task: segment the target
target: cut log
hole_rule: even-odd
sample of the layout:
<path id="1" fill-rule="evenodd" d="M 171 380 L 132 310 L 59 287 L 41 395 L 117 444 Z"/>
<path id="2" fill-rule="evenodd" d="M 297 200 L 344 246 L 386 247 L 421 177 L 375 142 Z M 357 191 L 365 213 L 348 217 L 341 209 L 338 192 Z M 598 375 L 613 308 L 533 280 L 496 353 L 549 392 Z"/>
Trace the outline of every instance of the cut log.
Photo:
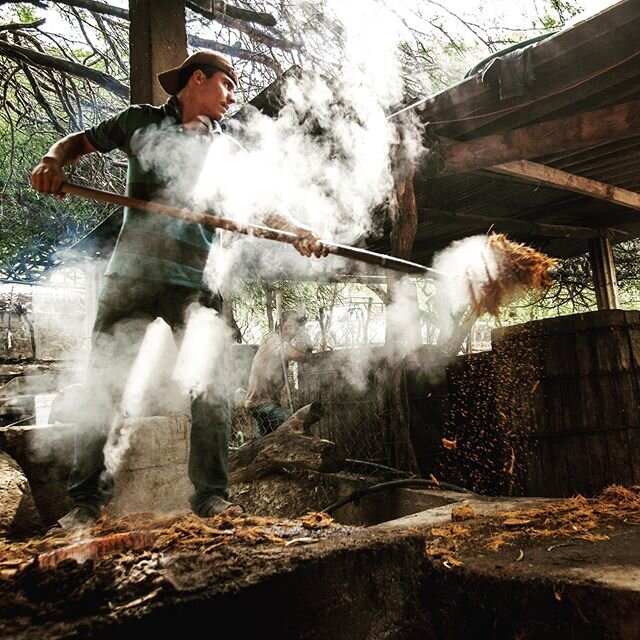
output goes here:
<path id="1" fill-rule="evenodd" d="M 335 443 L 312 435 L 309 427 L 323 416 L 322 403 L 314 402 L 301 408 L 282 425 L 272 433 L 247 443 L 231 454 L 229 460 L 229 483 L 234 484 L 258 479 L 269 475 L 298 470 L 312 470 L 322 472 L 332 472 L 342 469 L 345 459 L 340 453 Z"/>

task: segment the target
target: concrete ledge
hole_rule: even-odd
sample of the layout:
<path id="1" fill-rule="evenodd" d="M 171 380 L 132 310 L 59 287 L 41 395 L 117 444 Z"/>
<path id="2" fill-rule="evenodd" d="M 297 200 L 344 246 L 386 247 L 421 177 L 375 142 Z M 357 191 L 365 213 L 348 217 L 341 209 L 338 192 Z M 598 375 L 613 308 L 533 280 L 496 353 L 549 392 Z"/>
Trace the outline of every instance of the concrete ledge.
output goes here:
<path id="1" fill-rule="evenodd" d="M 427 619 L 434 638 L 478 638 L 538 640 L 564 640 L 569 637 L 584 640 L 638 640 L 640 632 L 640 527 L 619 523 L 606 530 L 610 538 L 596 543 L 577 538 L 564 538 L 556 544 L 544 539 L 525 542 L 521 548 L 506 546 L 495 552 L 476 545 L 455 555 L 464 564 L 458 568 L 430 558 L 426 564 L 420 606 Z M 532 508 L 565 501 L 558 499 L 534 498 L 485 498 L 477 496 L 460 498 L 456 503 L 425 511 L 368 528 L 375 531 L 420 530 L 426 536 L 432 527 L 451 523 L 451 508 L 464 504 L 472 507 L 476 515 L 475 521 L 499 512 Z"/>
<path id="2" fill-rule="evenodd" d="M 141 511 L 164 513 L 182 512 L 189 509 L 188 500 L 192 487 L 187 475 L 187 467 L 191 417 L 182 414 L 125 420 L 125 427 L 130 429 L 131 439 L 118 471 L 115 495 L 107 510 L 112 516 Z M 32 425 L 0 428 L 0 450 L 7 452 L 22 468 L 29 482 L 35 503 L 44 524 L 48 527 L 68 511 L 71 505 L 67 492 L 67 484 L 74 453 L 74 424 L 56 424 L 41 426 Z"/>

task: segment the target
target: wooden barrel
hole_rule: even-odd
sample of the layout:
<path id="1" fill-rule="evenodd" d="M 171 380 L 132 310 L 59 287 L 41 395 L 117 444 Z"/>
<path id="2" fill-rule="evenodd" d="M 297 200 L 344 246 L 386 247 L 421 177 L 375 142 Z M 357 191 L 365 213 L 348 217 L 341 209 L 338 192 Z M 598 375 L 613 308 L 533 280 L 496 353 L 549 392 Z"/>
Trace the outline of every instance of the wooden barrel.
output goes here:
<path id="1" fill-rule="evenodd" d="M 609 484 L 640 484 L 640 311 L 606 310 L 547 319 L 496 330 L 492 334 L 496 382 L 496 420 L 508 422 L 512 430 L 520 431 L 525 442 L 521 467 L 526 494 L 548 496 L 593 495 Z"/>

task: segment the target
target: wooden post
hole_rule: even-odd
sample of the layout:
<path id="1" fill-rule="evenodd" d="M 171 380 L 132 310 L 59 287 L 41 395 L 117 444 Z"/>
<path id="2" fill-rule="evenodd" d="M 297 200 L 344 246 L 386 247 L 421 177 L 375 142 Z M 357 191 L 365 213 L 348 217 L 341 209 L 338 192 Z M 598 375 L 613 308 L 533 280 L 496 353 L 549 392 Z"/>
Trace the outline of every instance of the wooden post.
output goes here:
<path id="1" fill-rule="evenodd" d="M 129 0 L 130 30 L 130 66 L 131 104 L 147 103 L 157 105 L 164 103 L 168 97 L 157 82 L 156 75 L 161 72 L 180 65 L 187 55 L 187 44 L 185 20 L 185 0 Z"/>
<path id="2" fill-rule="evenodd" d="M 399 359 L 400 355 L 407 350 L 406 340 L 411 340 L 412 345 L 417 348 L 420 337 L 419 319 L 411 326 L 407 326 L 407 315 L 401 318 L 393 317 L 387 312 L 387 323 L 385 340 L 386 362 L 383 369 L 376 374 L 376 393 L 378 414 L 386 432 L 389 449 L 389 466 L 420 475 L 416 456 L 411 439 L 409 419 L 405 364 L 404 359 Z M 397 215 L 390 235 L 392 255 L 405 258 L 410 256 L 417 228 L 417 209 L 413 183 L 414 171 L 412 170 L 400 177 L 396 177 L 396 195 L 398 207 Z M 389 298 L 387 306 L 397 298 L 401 289 L 401 275 L 396 273 L 389 273 L 387 280 Z M 415 302 L 417 312 L 417 294 Z M 416 312 L 415 318 L 420 318 Z"/>
<path id="3" fill-rule="evenodd" d="M 589 257 L 593 274 L 597 304 L 599 310 L 612 309 L 620 309 L 619 303 L 618 288 L 614 261 L 611 244 L 605 230 L 600 237 L 589 241 Z"/>
<path id="4" fill-rule="evenodd" d="M 268 323 L 268 332 L 274 331 L 275 325 L 273 314 L 273 307 L 274 303 L 273 296 L 273 289 L 268 282 L 265 286 L 265 302 L 266 312 Z"/>

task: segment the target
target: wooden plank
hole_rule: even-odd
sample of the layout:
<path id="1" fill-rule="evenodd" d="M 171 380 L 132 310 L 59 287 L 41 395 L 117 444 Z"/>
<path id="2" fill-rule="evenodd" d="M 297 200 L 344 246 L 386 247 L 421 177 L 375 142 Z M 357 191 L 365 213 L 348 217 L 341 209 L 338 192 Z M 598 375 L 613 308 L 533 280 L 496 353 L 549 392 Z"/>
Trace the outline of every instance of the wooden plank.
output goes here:
<path id="1" fill-rule="evenodd" d="M 619 403 L 619 410 L 620 416 L 618 424 L 627 427 L 635 427 L 640 426 L 640 401 L 637 376 L 636 372 L 621 372 L 615 377 L 617 386 L 616 393 Z"/>
<path id="2" fill-rule="evenodd" d="M 478 75 L 474 75 L 454 86 L 421 102 L 419 108 L 423 122 L 444 123 L 448 135 L 462 136 L 493 123 L 493 128 L 511 126 L 517 118 L 541 119 L 551 112 L 572 104 L 591 99 L 596 91 L 611 89 L 610 83 L 626 83 L 628 77 L 619 66 L 620 61 L 637 51 L 635 38 L 622 36 L 626 29 L 632 33 L 640 12 L 634 0 L 630 0 L 611 7 L 603 17 L 596 16 L 569 29 L 564 30 L 545 41 L 530 47 L 532 67 L 537 80 L 532 90 L 536 90 L 536 100 L 526 97 L 500 102 L 496 87 L 478 81 Z M 597 82 L 579 82 L 595 75 L 604 68 L 609 71 L 597 77 Z M 515 105 L 520 109 L 513 114 L 507 110 Z M 634 78 L 636 72 L 632 69 L 626 72 Z"/>
<path id="3" fill-rule="evenodd" d="M 421 215 L 426 216 L 429 222 L 435 221 L 484 228 L 491 228 L 499 232 L 512 233 L 522 233 L 547 237 L 571 237 L 587 239 L 597 238 L 600 234 L 599 229 L 577 226 L 541 223 L 506 217 L 491 217 L 479 215 L 463 214 L 452 211 L 439 210 L 427 208 L 421 210 Z"/>
<path id="4" fill-rule="evenodd" d="M 539 439 L 535 437 L 529 437 L 528 442 L 528 450 L 526 462 L 526 490 L 525 494 L 531 496 L 537 496 L 542 495 L 543 487 L 544 483 L 543 462 L 540 443 Z"/>
<path id="5" fill-rule="evenodd" d="M 635 484 L 640 484 L 640 429 L 636 426 L 633 428 L 629 428 L 627 432 L 628 442 L 628 451 L 630 462 L 630 466 L 634 485 Z"/>
<path id="6" fill-rule="evenodd" d="M 568 495 L 579 494 L 587 496 L 591 496 L 593 491 L 591 477 L 591 471 L 589 461 L 589 454 L 585 434 L 567 436 L 566 441 L 567 460 L 566 490 Z"/>
<path id="7" fill-rule="evenodd" d="M 578 172 L 587 172 L 596 168 L 600 171 L 603 167 L 608 168 L 616 165 L 620 162 L 628 163 L 636 160 L 640 141 L 639 136 L 631 136 L 626 139 L 603 144 L 590 148 L 545 156 L 545 165 L 553 164 L 555 168 L 574 173 Z"/>
<path id="8" fill-rule="evenodd" d="M 566 333 L 547 335 L 540 344 L 544 354 L 544 366 L 543 375 L 546 377 L 561 376 L 574 376 L 578 367 L 578 363 L 576 349 L 576 333 Z"/>
<path id="9" fill-rule="evenodd" d="M 457 142 L 448 145 L 443 144 L 436 149 L 436 153 L 427 155 L 427 162 L 431 159 L 432 164 L 425 167 L 424 172 L 430 175 L 444 175 L 467 172 L 516 160 L 529 159 L 557 152 L 588 147 L 619 139 L 623 139 L 640 132 L 640 99 L 625 103 L 531 125 L 497 134 L 489 135 L 466 142 Z"/>
<path id="10" fill-rule="evenodd" d="M 595 370 L 600 373 L 609 373 L 628 372 L 633 369 L 631 359 L 628 326 L 617 327 L 613 325 L 589 332 L 588 336 L 593 347 L 593 353 L 595 357 Z"/>
<path id="11" fill-rule="evenodd" d="M 607 479 L 607 484 L 620 484 L 624 486 L 630 486 L 633 482 L 633 473 L 630 464 L 628 453 L 628 448 L 629 444 L 626 429 L 620 429 L 607 432 L 610 476 Z"/>
<path id="12" fill-rule="evenodd" d="M 506 163 L 491 167 L 490 171 L 494 172 L 527 179 L 546 186 L 559 188 L 634 209 L 640 211 L 640 194 L 633 191 L 550 167 L 542 164 L 524 160 Z"/>
<path id="13" fill-rule="evenodd" d="M 592 489 L 595 494 L 603 489 L 608 483 L 611 476 L 607 434 L 600 432 L 585 434 L 587 440 L 589 452 L 589 462 L 592 473 Z"/>
<path id="14" fill-rule="evenodd" d="M 550 476 L 551 480 L 551 486 L 553 490 L 553 495 L 559 497 L 568 497 L 572 494 L 567 482 L 570 470 L 567 455 L 566 439 L 562 437 L 555 437 L 547 440 L 547 445 L 551 450 L 552 467 Z"/>

